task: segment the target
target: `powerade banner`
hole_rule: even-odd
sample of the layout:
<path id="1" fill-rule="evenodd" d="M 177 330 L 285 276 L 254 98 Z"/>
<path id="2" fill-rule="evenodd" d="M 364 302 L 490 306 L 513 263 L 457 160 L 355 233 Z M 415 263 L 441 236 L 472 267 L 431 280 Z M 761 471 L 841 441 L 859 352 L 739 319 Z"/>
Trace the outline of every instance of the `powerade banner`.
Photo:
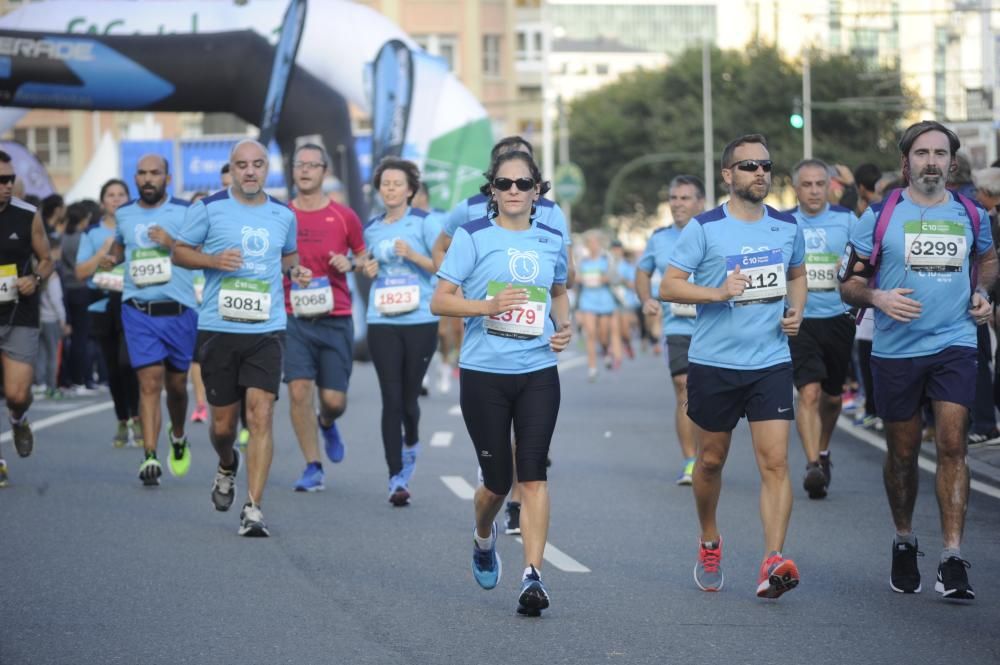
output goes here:
<path id="1" fill-rule="evenodd" d="M 272 70 L 275 48 L 287 3 L 258 0 L 241 5 L 228 0 L 102 0 L 47 0 L 31 3 L 0 18 L 0 39 L 5 38 L 11 77 L 1 78 L 10 97 L 2 103 L 55 108 L 229 111 L 259 126 L 269 79 L 260 73 Z M 414 79 L 405 142 L 407 155 L 423 167 L 432 185 L 432 204 L 444 208 L 476 190 L 468 174 L 484 171 L 493 138 L 486 110 L 439 62 L 427 69 L 429 59 L 399 27 L 365 5 L 344 0 L 323 0 L 309 6 L 276 137 L 283 153 L 290 153 L 298 136 L 320 134 L 329 152 L 346 151 L 349 173 L 339 174 L 356 209 L 362 207 L 356 155 L 352 146 L 347 101 L 371 113 L 364 72 L 386 42 L 403 41 L 413 57 Z M 13 98 L 27 85 L 18 102 Z"/>
<path id="2" fill-rule="evenodd" d="M 300 42 L 306 14 L 306 0 L 292 0 L 285 14 L 279 39 L 275 49 L 275 56 L 261 120 L 259 139 L 264 145 L 268 145 L 275 136 L 289 78 L 292 72 Z"/>

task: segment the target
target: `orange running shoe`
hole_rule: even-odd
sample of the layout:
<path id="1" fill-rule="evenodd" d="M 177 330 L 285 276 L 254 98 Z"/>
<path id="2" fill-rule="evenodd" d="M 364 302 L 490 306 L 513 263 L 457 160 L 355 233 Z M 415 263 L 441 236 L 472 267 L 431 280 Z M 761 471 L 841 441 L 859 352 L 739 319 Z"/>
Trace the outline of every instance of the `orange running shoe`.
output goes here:
<path id="1" fill-rule="evenodd" d="M 709 543 L 699 542 L 699 550 L 698 561 L 694 569 L 694 578 L 698 587 L 702 590 L 708 592 L 715 592 L 721 590 L 724 582 L 724 577 L 721 566 L 722 550 L 721 538 L 715 543 Z"/>
<path id="2" fill-rule="evenodd" d="M 778 552 L 772 552 L 764 561 L 761 566 L 757 591 L 757 597 L 776 599 L 786 592 L 795 588 L 799 583 L 800 579 L 797 567 L 793 561 L 785 558 Z"/>

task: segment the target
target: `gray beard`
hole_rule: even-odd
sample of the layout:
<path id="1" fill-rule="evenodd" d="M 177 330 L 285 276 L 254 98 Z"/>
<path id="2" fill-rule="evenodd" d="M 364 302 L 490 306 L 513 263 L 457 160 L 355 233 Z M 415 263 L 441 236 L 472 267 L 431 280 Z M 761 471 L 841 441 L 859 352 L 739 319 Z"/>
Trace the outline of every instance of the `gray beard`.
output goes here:
<path id="1" fill-rule="evenodd" d="M 946 180 L 944 176 L 939 175 L 936 182 L 926 181 L 922 176 L 913 179 L 912 184 L 915 189 L 927 197 L 933 197 L 942 195 L 946 188 Z"/>

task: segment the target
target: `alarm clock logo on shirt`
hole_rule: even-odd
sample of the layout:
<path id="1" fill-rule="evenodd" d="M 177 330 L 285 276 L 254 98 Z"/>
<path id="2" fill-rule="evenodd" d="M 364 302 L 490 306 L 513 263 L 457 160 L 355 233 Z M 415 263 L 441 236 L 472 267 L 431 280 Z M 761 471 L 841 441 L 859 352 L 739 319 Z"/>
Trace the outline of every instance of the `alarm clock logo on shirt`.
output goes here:
<path id="1" fill-rule="evenodd" d="M 508 249 L 509 261 L 509 270 L 514 280 L 520 282 L 531 283 L 537 278 L 540 272 L 540 267 L 538 259 L 538 254 L 535 250 L 522 251 L 512 248 Z"/>
<path id="2" fill-rule="evenodd" d="M 148 249 L 156 247 L 157 243 L 153 242 L 150 238 L 148 232 L 152 225 L 148 226 L 140 223 L 134 227 L 134 241 L 139 248 Z"/>
<path id="3" fill-rule="evenodd" d="M 827 244 L 827 238 L 826 229 L 808 229 L 802 229 L 807 253 L 817 253 L 825 251 Z"/>
<path id="4" fill-rule="evenodd" d="M 269 233 L 267 229 L 244 226 L 242 229 L 242 246 L 244 255 L 251 257 L 261 257 L 265 255 L 269 247 Z"/>

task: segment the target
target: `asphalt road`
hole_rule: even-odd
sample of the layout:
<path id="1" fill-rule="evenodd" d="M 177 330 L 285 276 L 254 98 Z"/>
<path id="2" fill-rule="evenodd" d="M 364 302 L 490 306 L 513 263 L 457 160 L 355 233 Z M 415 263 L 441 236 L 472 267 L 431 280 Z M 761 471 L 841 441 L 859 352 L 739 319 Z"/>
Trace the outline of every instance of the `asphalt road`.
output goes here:
<path id="1" fill-rule="evenodd" d="M 903 597 L 888 589 L 891 525 L 881 483 L 881 452 L 839 431 L 833 444 L 834 478 L 829 499 L 810 502 L 799 487 L 804 458 L 794 435 L 790 455 L 797 494 L 785 553 L 797 561 L 803 577 L 801 587 L 773 603 L 753 595 L 763 546 L 757 508 L 759 482 L 745 425 L 738 428 L 726 470 L 720 515 L 725 544 L 726 586 L 718 595 L 699 592 L 692 579 L 698 532 L 690 490 L 672 484 L 680 461 L 672 428 L 673 399 L 663 361 L 645 356 L 590 384 L 578 355 L 564 358 L 562 410 L 553 448 L 551 550 L 542 573 L 554 603 L 540 620 L 514 614 L 521 567 L 520 544 L 512 537 L 500 536 L 505 577 L 493 592 L 477 588 L 470 571 L 472 508 L 466 494 L 475 482 L 475 459 L 457 407 L 457 391 L 422 399 L 424 449 L 412 485 L 412 506 L 394 510 L 386 501 L 386 474 L 380 442 L 378 393 L 371 365 L 357 365 L 342 429 L 348 448 L 342 465 L 326 464 L 328 491 L 306 495 L 290 491 L 303 466 L 289 423 L 286 398 L 277 405 L 275 461 L 263 507 L 273 538 L 252 540 L 237 537 L 238 507 L 246 491 L 242 472 L 234 510 L 220 514 L 211 507 L 209 491 L 216 462 L 203 425 L 193 425 L 194 467 L 185 479 L 164 478 L 161 488 L 143 488 L 136 477 L 141 453 L 111 448 L 113 416 L 97 399 L 38 405 L 31 415 L 38 427 L 34 456 L 19 460 L 4 437 L 12 484 L 0 492 L 0 665 L 144 663 L 370 663 L 374 664 L 515 663 L 1000 663 L 1000 501 L 974 492 L 963 550 L 979 600 L 964 605 L 942 601 L 932 588 L 941 541 L 931 476 L 923 472 L 915 523 L 923 551 L 924 593 Z M 41 423 L 61 413 L 62 422 Z"/>

